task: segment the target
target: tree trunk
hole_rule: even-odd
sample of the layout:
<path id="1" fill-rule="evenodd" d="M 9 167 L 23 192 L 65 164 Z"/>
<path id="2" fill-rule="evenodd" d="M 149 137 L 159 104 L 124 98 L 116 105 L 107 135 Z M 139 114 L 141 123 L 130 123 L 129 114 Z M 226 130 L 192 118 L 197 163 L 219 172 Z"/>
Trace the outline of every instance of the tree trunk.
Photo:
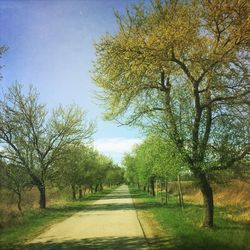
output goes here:
<path id="1" fill-rule="evenodd" d="M 152 196 L 155 196 L 155 189 L 154 180 L 155 178 L 154 177 L 150 177 L 150 184 L 151 192 Z"/>
<path id="2" fill-rule="evenodd" d="M 168 182 L 166 177 L 165 179 L 165 203 L 167 206 L 168 202 Z"/>
<path id="3" fill-rule="evenodd" d="M 72 199 L 75 200 L 76 200 L 76 192 L 75 185 L 73 185 L 71 186 L 72 190 Z"/>
<path id="4" fill-rule="evenodd" d="M 184 204 L 183 195 L 181 184 L 180 177 L 178 174 L 178 189 L 179 199 L 180 205 L 182 208 L 183 209 L 184 208 Z"/>
<path id="5" fill-rule="evenodd" d="M 40 193 L 40 196 L 39 205 L 41 209 L 45 209 L 46 207 L 46 191 L 45 186 L 46 185 L 42 184 L 38 186 L 38 189 Z"/>
<path id="6" fill-rule="evenodd" d="M 22 210 L 21 203 L 22 197 L 20 192 L 17 192 L 18 202 L 17 207 L 18 205 L 18 209 L 22 214 Z"/>
<path id="7" fill-rule="evenodd" d="M 95 187 L 95 193 L 97 193 L 99 184 L 98 183 Z"/>
<path id="8" fill-rule="evenodd" d="M 158 200 L 158 179 L 156 177 L 156 184 L 155 182 L 156 189 L 155 187 L 156 191 L 156 197 Z"/>
<path id="9" fill-rule="evenodd" d="M 213 197 L 213 192 L 211 187 L 209 183 L 205 174 L 204 173 L 200 173 L 202 174 L 199 174 L 199 185 L 203 196 L 204 208 L 204 213 L 203 226 L 206 227 L 213 227 L 214 208 Z"/>
<path id="10" fill-rule="evenodd" d="M 161 196 L 160 194 L 161 199 L 161 203 L 163 203 L 163 199 L 162 192 L 163 191 L 162 186 L 162 179 L 160 179 L 160 192 Z"/>
<path id="11" fill-rule="evenodd" d="M 79 188 L 79 199 L 83 198 L 82 189 L 81 185 Z"/>
<path id="12" fill-rule="evenodd" d="M 103 186 L 101 182 L 100 186 L 100 190 L 102 193 L 103 189 Z"/>

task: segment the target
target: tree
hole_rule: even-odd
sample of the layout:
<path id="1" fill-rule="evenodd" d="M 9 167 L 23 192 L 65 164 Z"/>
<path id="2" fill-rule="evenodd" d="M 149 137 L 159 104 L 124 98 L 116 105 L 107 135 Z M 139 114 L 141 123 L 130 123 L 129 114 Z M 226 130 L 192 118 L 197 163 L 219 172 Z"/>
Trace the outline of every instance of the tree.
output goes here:
<path id="1" fill-rule="evenodd" d="M 98 186 L 101 191 L 103 190 L 103 185 L 105 182 L 108 171 L 113 168 L 113 163 L 111 159 L 106 156 L 101 154 L 97 154 L 96 162 L 96 166 L 93 171 L 94 178 L 95 192 L 97 192 L 98 188 Z"/>
<path id="2" fill-rule="evenodd" d="M 234 0 L 225 2 L 219 0 L 207 1 L 209 0 L 186 2 L 154 0 L 149 7 L 140 4 L 127 11 L 126 16 L 120 16 L 116 13 L 119 29 L 114 35 L 106 34 L 96 46 L 97 57 L 93 77 L 97 85 L 102 88 L 102 98 L 106 106 L 106 119 L 114 119 L 123 124 L 132 125 L 148 126 L 153 124 L 173 142 L 184 157 L 186 162 L 196 178 L 203 196 L 205 210 L 203 225 L 207 227 L 212 227 L 214 209 L 212 189 L 208 178 L 210 171 L 227 169 L 235 165 L 249 155 L 250 148 L 249 139 L 249 132 L 246 128 L 246 122 L 249 118 L 249 32 L 250 20 L 248 16 L 250 4 L 247 0 Z M 240 132 L 235 128 L 241 126 Z M 124 122 L 121 117 L 127 117 Z"/>
<path id="3" fill-rule="evenodd" d="M 79 198 L 82 198 L 82 187 L 86 188 L 87 187 L 94 185 L 96 177 L 95 175 L 97 166 L 97 152 L 92 148 L 88 146 L 83 144 L 77 145 L 69 145 L 66 149 L 65 147 L 65 152 L 60 160 L 56 162 L 54 170 L 53 176 L 55 176 L 55 182 L 60 185 L 70 186 L 72 190 L 72 197 L 74 201 L 76 198 L 76 192 L 78 187 L 79 193 Z"/>
<path id="4" fill-rule="evenodd" d="M 152 150 L 146 146 L 148 146 L 146 142 L 144 140 L 144 143 L 140 145 L 135 148 L 135 162 L 138 170 L 139 178 L 139 183 L 142 183 L 138 186 L 139 188 L 141 184 L 143 184 L 144 188 L 147 184 L 148 190 L 153 196 L 155 196 L 155 180 L 156 176 L 154 170 L 154 161 L 155 159 L 151 155 L 147 155 L 152 153 L 148 151 Z"/>
<path id="5" fill-rule="evenodd" d="M 1 186 L 14 193 L 17 197 L 17 207 L 20 212 L 22 212 L 22 195 L 25 190 L 31 188 L 33 184 L 31 179 L 29 175 L 24 171 L 24 169 L 12 164 L 8 164 L 5 162 L 1 161 L 0 166 L 0 170 Z"/>
<path id="6" fill-rule="evenodd" d="M 105 183 L 111 185 L 109 186 L 114 185 L 122 185 L 120 184 L 124 183 L 124 173 L 123 169 L 118 166 L 117 166 L 113 164 L 112 165 L 107 171 L 106 177 L 105 179 Z"/>
<path id="7" fill-rule="evenodd" d="M 61 187 L 69 186 L 71 188 L 72 192 L 72 199 L 76 201 L 76 188 L 82 180 L 84 176 L 85 169 L 83 153 L 84 152 L 86 147 L 84 145 L 80 144 L 81 145 L 68 145 L 64 150 L 63 157 L 62 157 L 54 164 L 53 171 L 51 175 L 51 178 L 52 182 Z"/>
<path id="8" fill-rule="evenodd" d="M 185 162 L 182 158 L 183 158 L 176 148 L 176 147 L 171 141 L 156 135 L 150 135 L 144 140 L 142 144 L 138 145 L 133 151 L 133 157 L 130 155 L 125 155 L 123 163 L 126 168 L 127 177 L 131 176 L 136 177 L 138 183 L 139 182 L 138 186 L 143 185 L 146 190 L 146 186 L 150 185 L 151 192 L 154 197 L 155 193 L 154 188 L 156 179 L 164 179 L 166 185 L 167 185 L 167 181 L 175 179 L 179 175 L 187 169 Z M 128 159 L 133 159 L 132 161 Z"/>
<path id="9" fill-rule="evenodd" d="M 17 84 L 9 88 L 4 98 L 0 103 L 0 143 L 4 146 L 1 152 L 1 156 L 16 165 L 23 168 L 31 177 L 34 184 L 38 189 L 40 194 L 40 208 L 46 208 L 46 181 L 50 170 L 54 162 L 61 158 L 65 148 L 69 145 L 78 143 L 85 139 L 89 139 L 92 135 L 94 131 L 94 124 L 85 122 L 84 112 L 75 106 L 70 106 L 66 108 L 60 107 L 52 112 L 50 118 L 47 117 L 47 111 L 44 105 L 38 103 L 38 93 L 32 86 L 26 95 L 23 94 L 21 85 Z"/>
<path id="10" fill-rule="evenodd" d="M 78 145 L 70 145 L 66 148 L 62 158 L 56 162 L 52 176 L 52 180 L 61 186 L 64 185 L 72 187 L 72 196 L 75 201 L 76 197 L 76 191 L 78 187 L 79 193 L 79 198 L 82 198 L 83 194 L 82 190 L 86 191 L 87 187 L 92 192 L 97 192 L 103 190 L 103 184 L 113 184 L 117 185 L 123 183 L 123 171 L 117 166 L 112 162 L 112 160 L 96 151 L 89 145 L 80 144 Z"/>
<path id="11" fill-rule="evenodd" d="M 126 168 L 125 175 L 126 180 L 129 185 L 137 185 L 139 188 L 139 177 L 138 172 L 136 167 L 136 163 L 135 156 L 133 153 L 131 154 L 126 153 L 124 156 L 122 161 L 122 165 Z"/>

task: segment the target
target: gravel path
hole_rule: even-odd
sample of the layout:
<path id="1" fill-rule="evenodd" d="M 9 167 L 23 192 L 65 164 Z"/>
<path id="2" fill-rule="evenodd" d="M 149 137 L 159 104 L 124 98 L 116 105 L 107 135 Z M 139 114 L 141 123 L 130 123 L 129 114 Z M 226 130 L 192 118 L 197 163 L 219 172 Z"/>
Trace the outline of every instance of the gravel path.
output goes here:
<path id="1" fill-rule="evenodd" d="M 113 249 L 148 249 L 148 245 L 146 241 L 135 211 L 131 197 L 127 186 L 123 185 L 105 197 L 93 203 L 81 212 L 77 213 L 65 220 L 53 226 L 47 231 L 28 243 L 25 249 L 44 249 L 48 250 L 63 249 L 77 250 L 84 249 L 102 249 L 106 250 Z"/>

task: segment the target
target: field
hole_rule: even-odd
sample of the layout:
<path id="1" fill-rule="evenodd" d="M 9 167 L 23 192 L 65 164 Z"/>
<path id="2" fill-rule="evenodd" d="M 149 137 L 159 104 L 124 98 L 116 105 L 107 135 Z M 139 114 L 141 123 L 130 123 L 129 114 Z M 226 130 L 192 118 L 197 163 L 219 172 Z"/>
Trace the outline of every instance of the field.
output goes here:
<path id="1" fill-rule="evenodd" d="M 231 207 L 233 210 L 233 206 L 237 211 L 230 213 L 229 211 L 227 216 L 233 220 L 238 221 L 242 221 L 250 224 L 250 183 L 246 181 L 238 180 L 232 180 L 222 184 L 213 184 L 214 196 L 214 203 L 216 207 Z M 198 205 L 202 205 L 202 195 L 197 186 L 193 182 L 189 181 L 183 181 L 182 185 L 184 196 L 184 201 L 190 202 Z M 175 193 L 177 189 L 177 183 L 171 183 L 170 186 L 170 192 Z"/>
<path id="2" fill-rule="evenodd" d="M 184 209 L 180 208 L 177 197 L 175 192 L 176 188 L 176 182 L 170 185 L 170 194 L 168 206 L 161 204 L 160 199 L 153 198 L 146 193 L 135 189 L 131 189 L 138 211 L 146 212 L 152 215 L 154 219 L 158 222 L 166 235 L 162 241 L 172 249 L 207 249 L 205 250 L 214 249 L 230 249 L 234 250 L 245 249 L 249 249 L 250 243 L 249 199 L 249 183 L 234 180 L 230 185 L 215 186 L 215 225 L 213 229 L 204 229 L 201 225 L 203 213 L 203 209 L 201 203 L 201 197 L 197 188 L 192 182 L 185 182 L 182 184 L 184 193 L 185 205 Z M 224 204 L 222 199 L 226 199 Z"/>
<path id="3" fill-rule="evenodd" d="M 5 228 L 20 222 L 23 218 L 17 208 L 17 198 L 15 194 L 5 189 L 0 189 L 0 195 L 1 199 L 0 204 L 0 228 Z M 66 202 L 70 201 L 71 197 L 70 196 L 70 190 L 67 189 L 61 190 L 58 188 L 52 188 L 52 187 L 47 190 L 47 206 L 55 205 L 59 205 Z M 22 208 L 24 212 L 31 209 L 35 209 L 39 207 L 39 192 L 35 187 L 30 190 L 25 191 L 22 198 Z"/>

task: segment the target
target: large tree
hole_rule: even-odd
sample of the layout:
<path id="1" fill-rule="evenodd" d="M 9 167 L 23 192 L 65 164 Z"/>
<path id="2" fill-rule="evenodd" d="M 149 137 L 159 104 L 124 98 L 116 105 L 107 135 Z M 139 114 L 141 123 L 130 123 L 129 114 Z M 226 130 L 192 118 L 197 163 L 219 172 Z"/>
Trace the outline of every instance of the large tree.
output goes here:
<path id="1" fill-rule="evenodd" d="M 40 208 L 46 208 L 46 182 L 50 169 L 56 161 L 62 157 L 65 148 L 69 145 L 79 143 L 85 139 L 89 139 L 92 135 L 94 131 L 94 127 L 92 123 L 86 122 L 84 112 L 76 106 L 70 106 L 66 108 L 60 107 L 52 112 L 50 117 L 47 116 L 47 111 L 44 105 L 39 103 L 37 91 L 31 86 L 29 90 L 25 95 L 21 85 L 17 84 L 10 87 L 4 97 L 0 102 L 0 143 L 3 148 L 0 155 L 11 163 L 23 168 L 29 175 L 32 179 L 33 183 L 38 189 L 40 193 Z"/>
<path id="2" fill-rule="evenodd" d="M 214 209 L 212 189 L 207 174 L 214 169 L 225 169 L 231 167 L 248 155 L 250 150 L 247 122 L 249 118 L 249 30 L 250 24 L 249 11 L 249 1 L 245 0 L 224 1 L 220 0 L 182 1 L 166 1 L 154 0 L 149 7 L 140 4 L 128 10 L 125 16 L 116 15 L 119 29 L 116 33 L 104 36 L 96 46 L 97 57 L 93 77 L 98 86 L 102 88 L 102 97 L 107 107 L 106 118 L 117 120 L 122 123 L 131 125 L 144 124 L 154 124 L 173 141 L 178 149 L 183 155 L 190 169 L 197 179 L 203 196 L 205 209 L 203 225 L 207 227 L 213 226 L 213 217 Z M 127 117 L 125 121 L 121 121 L 123 117 Z"/>

